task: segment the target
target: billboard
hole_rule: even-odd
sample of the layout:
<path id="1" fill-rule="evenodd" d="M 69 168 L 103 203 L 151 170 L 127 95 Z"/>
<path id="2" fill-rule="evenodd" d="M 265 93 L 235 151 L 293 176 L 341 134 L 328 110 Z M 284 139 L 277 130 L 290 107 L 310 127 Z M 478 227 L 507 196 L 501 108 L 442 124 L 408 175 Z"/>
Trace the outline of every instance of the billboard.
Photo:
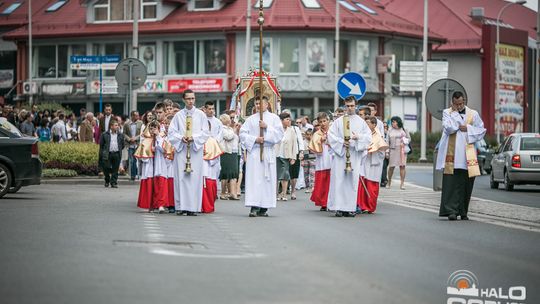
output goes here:
<path id="1" fill-rule="evenodd" d="M 499 121 L 495 125 L 495 130 L 496 134 L 501 134 L 505 137 L 516 132 L 523 132 L 524 112 L 524 51 L 523 47 L 504 44 L 500 44 L 499 49 L 499 65 L 500 69 L 499 78 L 499 100 L 495 103 L 496 114 L 495 116 Z"/>

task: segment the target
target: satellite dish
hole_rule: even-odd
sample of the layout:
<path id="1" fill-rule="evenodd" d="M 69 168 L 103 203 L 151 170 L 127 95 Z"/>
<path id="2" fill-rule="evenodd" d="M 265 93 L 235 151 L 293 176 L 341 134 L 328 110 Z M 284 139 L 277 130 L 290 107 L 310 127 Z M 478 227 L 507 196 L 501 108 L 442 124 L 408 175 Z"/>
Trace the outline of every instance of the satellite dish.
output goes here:
<path id="1" fill-rule="evenodd" d="M 463 93 L 465 101 L 467 101 L 467 95 L 464 87 L 460 83 L 452 79 L 446 78 L 435 81 L 428 89 L 426 95 L 426 103 L 427 109 L 432 116 L 438 120 L 442 120 L 442 116 L 443 110 L 450 107 L 452 98 L 452 94 L 457 91 L 461 91 Z"/>

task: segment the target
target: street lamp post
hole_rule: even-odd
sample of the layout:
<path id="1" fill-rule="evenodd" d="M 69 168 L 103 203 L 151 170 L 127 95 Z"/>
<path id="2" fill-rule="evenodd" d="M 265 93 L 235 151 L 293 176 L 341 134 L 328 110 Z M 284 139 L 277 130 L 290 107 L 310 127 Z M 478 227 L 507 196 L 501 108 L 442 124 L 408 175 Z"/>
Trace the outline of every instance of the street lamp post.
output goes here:
<path id="1" fill-rule="evenodd" d="M 519 1 L 507 3 L 506 5 L 501 8 L 497 16 L 496 31 L 496 37 L 495 58 L 496 62 L 495 63 L 496 70 L 495 77 L 495 106 L 497 111 L 496 120 L 497 143 L 500 145 L 501 141 L 501 136 L 500 113 L 500 97 L 499 93 L 500 79 L 500 66 L 499 57 L 500 35 L 500 19 L 505 9 L 512 5 L 516 4 L 521 5 L 525 4 L 527 2 L 524 0 L 519 0 Z"/>

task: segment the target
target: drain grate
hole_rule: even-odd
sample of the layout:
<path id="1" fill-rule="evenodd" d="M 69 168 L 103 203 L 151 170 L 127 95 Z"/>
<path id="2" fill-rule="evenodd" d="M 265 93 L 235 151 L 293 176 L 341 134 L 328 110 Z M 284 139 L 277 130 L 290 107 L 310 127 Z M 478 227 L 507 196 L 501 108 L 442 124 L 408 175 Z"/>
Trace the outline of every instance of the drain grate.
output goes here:
<path id="1" fill-rule="evenodd" d="M 130 240 L 113 240 L 113 245 L 118 246 L 142 247 L 154 247 L 157 245 L 171 247 L 197 250 L 198 249 L 208 249 L 208 247 L 204 244 L 196 242 L 191 242 L 169 241 L 152 241 Z"/>

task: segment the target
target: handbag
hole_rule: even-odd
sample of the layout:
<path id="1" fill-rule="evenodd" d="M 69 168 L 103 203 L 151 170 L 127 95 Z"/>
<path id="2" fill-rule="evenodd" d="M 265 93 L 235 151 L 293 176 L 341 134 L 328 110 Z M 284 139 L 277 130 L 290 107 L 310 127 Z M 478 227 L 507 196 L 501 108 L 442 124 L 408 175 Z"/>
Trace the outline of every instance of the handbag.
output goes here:
<path id="1" fill-rule="evenodd" d="M 411 148 L 410 144 L 406 144 L 404 147 L 404 150 L 405 154 L 409 155 L 412 154 L 412 146 Z"/>

